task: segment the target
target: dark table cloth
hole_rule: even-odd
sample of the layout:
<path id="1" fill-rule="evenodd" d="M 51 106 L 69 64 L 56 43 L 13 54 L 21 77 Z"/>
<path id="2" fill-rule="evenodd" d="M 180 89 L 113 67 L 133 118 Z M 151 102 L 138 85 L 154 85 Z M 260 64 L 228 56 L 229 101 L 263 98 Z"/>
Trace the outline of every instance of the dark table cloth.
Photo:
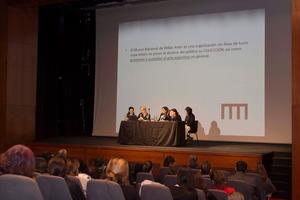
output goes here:
<path id="1" fill-rule="evenodd" d="M 122 121 L 120 125 L 118 142 L 121 144 L 144 145 L 149 146 L 181 146 L 185 144 L 185 129 L 184 122 L 154 122 L 146 121 L 148 122 L 142 121 Z"/>

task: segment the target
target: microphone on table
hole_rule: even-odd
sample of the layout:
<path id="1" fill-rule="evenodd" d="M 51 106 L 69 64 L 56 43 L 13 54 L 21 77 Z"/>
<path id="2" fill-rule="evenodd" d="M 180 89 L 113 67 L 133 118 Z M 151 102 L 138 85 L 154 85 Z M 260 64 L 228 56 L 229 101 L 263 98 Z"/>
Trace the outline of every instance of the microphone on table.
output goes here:
<path id="1" fill-rule="evenodd" d="M 150 108 L 148 108 L 148 109 L 149 119 L 150 117 Z"/>

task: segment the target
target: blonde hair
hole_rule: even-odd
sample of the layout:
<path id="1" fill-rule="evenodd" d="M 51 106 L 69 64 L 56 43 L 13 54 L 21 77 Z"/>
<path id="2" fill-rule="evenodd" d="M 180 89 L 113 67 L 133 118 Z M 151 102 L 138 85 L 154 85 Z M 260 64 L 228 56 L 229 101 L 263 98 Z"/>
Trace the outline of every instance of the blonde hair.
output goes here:
<path id="1" fill-rule="evenodd" d="M 129 183 L 128 177 L 129 173 L 129 170 L 128 161 L 122 158 L 111 158 L 106 168 L 106 179 L 116 182 L 121 185 L 128 185 Z"/>

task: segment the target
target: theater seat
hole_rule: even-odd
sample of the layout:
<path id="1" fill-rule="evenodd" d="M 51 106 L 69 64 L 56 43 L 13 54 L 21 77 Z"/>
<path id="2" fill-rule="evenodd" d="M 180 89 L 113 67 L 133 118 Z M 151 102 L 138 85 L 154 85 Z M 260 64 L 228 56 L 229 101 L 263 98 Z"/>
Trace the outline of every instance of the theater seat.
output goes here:
<path id="1" fill-rule="evenodd" d="M 87 185 L 87 200 L 125 200 L 121 187 L 117 183 L 107 180 L 93 179 L 89 181 Z"/>
<path id="2" fill-rule="evenodd" d="M 227 183 L 228 186 L 234 187 L 236 191 L 241 193 L 242 194 L 243 194 L 245 200 L 250 200 L 252 199 L 251 190 L 251 186 L 245 182 L 244 181 L 236 180 L 229 180 Z"/>
<path id="3" fill-rule="evenodd" d="M 163 184 L 167 186 L 172 186 L 176 185 L 177 181 L 177 176 L 175 175 L 166 175 L 164 178 Z"/>
<path id="4" fill-rule="evenodd" d="M 65 181 L 62 177 L 47 175 L 41 175 L 35 178 L 38 184 L 44 199 L 45 200 L 72 200 L 71 193 L 70 195 L 69 189 Z"/>
<path id="5" fill-rule="evenodd" d="M 216 200 L 228 200 L 228 196 L 227 195 L 224 191 L 216 189 L 209 189 L 208 191 L 212 194 L 218 199 Z"/>
<path id="6" fill-rule="evenodd" d="M 168 187 L 165 186 L 161 184 L 157 183 L 155 183 L 151 184 L 143 185 L 141 189 L 141 200 L 173 200 L 172 194 L 171 193 Z"/>
<path id="7" fill-rule="evenodd" d="M 23 200 L 43 200 L 42 194 L 41 193 L 37 184 L 33 179 L 23 176 L 17 175 L 7 174 L 5 175 L 1 175 L 0 178 L 0 199 L 3 200 L 14 200 L 18 199 Z"/>

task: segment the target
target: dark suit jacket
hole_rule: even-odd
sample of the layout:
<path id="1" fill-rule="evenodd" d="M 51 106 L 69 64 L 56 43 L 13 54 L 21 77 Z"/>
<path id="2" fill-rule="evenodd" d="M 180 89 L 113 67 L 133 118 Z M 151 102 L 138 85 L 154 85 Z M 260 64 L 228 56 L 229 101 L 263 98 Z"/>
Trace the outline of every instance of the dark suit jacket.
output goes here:
<path id="1" fill-rule="evenodd" d="M 180 115 L 178 115 L 174 118 L 170 118 L 170 121 L 173 121 L 182 122 L 182 119 Z"/>
<path id="2" fill-rule="evenodd" d="M 262 185 L 261 179 L 260 179 L 257 177 L 249 175 L 246 174 L 248 173 L 238 172 L 237 173 L 233 175 L 228 177 L 228 180 L 238 180 L 243 181 L 250 185 L 251 191 L 250 191 L 253 200 L 264 200 L 266 199 L 266 195 Z"/>
<path id="3" fill-rule="evenodd" d="M 193 113 L 191 115 L 187 115 L 185 118 L 185 124 L 188 126 L 192 126 L 195 121 L 195 117 Z"/>

